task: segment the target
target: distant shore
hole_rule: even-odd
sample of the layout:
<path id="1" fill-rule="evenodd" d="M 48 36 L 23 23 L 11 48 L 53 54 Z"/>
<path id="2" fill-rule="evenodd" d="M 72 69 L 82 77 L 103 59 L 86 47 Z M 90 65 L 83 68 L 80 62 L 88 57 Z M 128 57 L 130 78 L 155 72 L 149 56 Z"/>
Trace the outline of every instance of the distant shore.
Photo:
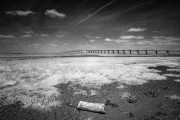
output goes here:
<path id="1" fill-rule="evenodd" d="M 157 54 L 159 55 L 151 54 L 146 55 L 144 54 L 124 54 L 126 55 L 122 54 L 83 54 L 85 53 L 81 54 L 62 54 L 58 53 L 60 54 L 56 53 L 1 53 L 0 56 L 0 58 L 45 58 L 54 57 L 52 58 L 57 57 L 180 57 L 180 55 L 178 54 L 172 54 L 168 55 L 164 54 Z"/>

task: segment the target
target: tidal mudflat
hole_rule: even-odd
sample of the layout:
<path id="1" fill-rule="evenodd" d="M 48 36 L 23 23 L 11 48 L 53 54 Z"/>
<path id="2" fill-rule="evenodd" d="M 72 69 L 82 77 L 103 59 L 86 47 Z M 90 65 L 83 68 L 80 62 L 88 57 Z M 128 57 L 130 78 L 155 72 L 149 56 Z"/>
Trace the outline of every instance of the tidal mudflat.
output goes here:
<path id="1" fill-rule="evenodd" d="M 19 58 L 15 59 L 11 58 L 5 58 L 0 60 L 0 120 L 29 120 L 84 120 L 131 120 L 176 120 L 180 119 L 180 58 L 178 57 L 64 57 L 59 58 L 41 58 L 33 59 L 29 58 L 25 59 Z M 95 113 L 87 111 L 78 110 L 76 107 L 80 101 L 99 103 L 104 103 L 105 105 L 106 114 Z"/>

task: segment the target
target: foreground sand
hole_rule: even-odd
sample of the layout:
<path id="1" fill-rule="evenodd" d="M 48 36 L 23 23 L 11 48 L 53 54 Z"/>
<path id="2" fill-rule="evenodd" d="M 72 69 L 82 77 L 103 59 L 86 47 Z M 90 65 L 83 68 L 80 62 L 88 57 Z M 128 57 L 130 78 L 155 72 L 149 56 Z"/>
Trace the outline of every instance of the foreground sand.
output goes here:
<path id="1" fill-rule="evenodd" d="M 0 120 L 42 120 L 89 120 L 142 120 L 176 120 L 180 119 L 180 80 L 179 68 L 180 70 L 179 58 L 155 58 L 84 58 L 69 58 L 61 59 L 63 58 L 49 59 L 29 59 L 21 60 L 5 59 L 0 62 L 1 67 L 0 106 Z M 102 114 L 79 110 L 76 107 L 79 101 L 83 101 L 99 103 L 106 103 L 106 114 Z"/>

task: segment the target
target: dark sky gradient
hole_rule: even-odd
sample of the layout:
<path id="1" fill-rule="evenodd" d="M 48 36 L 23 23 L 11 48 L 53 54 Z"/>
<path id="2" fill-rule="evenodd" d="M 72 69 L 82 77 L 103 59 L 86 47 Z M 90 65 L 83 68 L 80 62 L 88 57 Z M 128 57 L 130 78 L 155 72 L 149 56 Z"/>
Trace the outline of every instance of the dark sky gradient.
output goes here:
<path id="1" fill-rule="evenodd" d="M 0 53 L 15 52 L 58 52 L 66 50 L 74 50 L 87 47 L 89 49 L 159 49 L 180 50 L 180 2 L 175 2 L 175 0 L 124 0 L 117 0 L 100 10 L 99 9 L 113 1 L 111 0 L 1 0 L 0 9 Z M 87 20 L 81 21 L 86 18 Z M 99 11 L 95 13 L 98 9 Z"/>

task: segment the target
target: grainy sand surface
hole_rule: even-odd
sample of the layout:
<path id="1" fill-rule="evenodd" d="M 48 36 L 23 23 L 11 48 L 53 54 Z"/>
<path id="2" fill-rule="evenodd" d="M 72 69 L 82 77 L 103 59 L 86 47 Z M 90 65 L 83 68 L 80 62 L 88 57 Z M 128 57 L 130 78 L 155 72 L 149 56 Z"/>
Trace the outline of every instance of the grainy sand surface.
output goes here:
<path id="1" fill-rule="evenodd" d="M 180 75 L 179 71 L 180 69 L 180 59 L 177 57 L 129 57 L 118 58 L 110 57 L 92 57 L 80 58 L 58 58 L 18 59 L 8 58 L 0 60 L 0 120 L 77 120 L 180 120 L 180 81 L 179 83 Z M 87 111 L 79 110 L 76 108 L 79 101 L 82 101 L 98 103 L 105 103 L 106 114 L 95 113 Z"/>

